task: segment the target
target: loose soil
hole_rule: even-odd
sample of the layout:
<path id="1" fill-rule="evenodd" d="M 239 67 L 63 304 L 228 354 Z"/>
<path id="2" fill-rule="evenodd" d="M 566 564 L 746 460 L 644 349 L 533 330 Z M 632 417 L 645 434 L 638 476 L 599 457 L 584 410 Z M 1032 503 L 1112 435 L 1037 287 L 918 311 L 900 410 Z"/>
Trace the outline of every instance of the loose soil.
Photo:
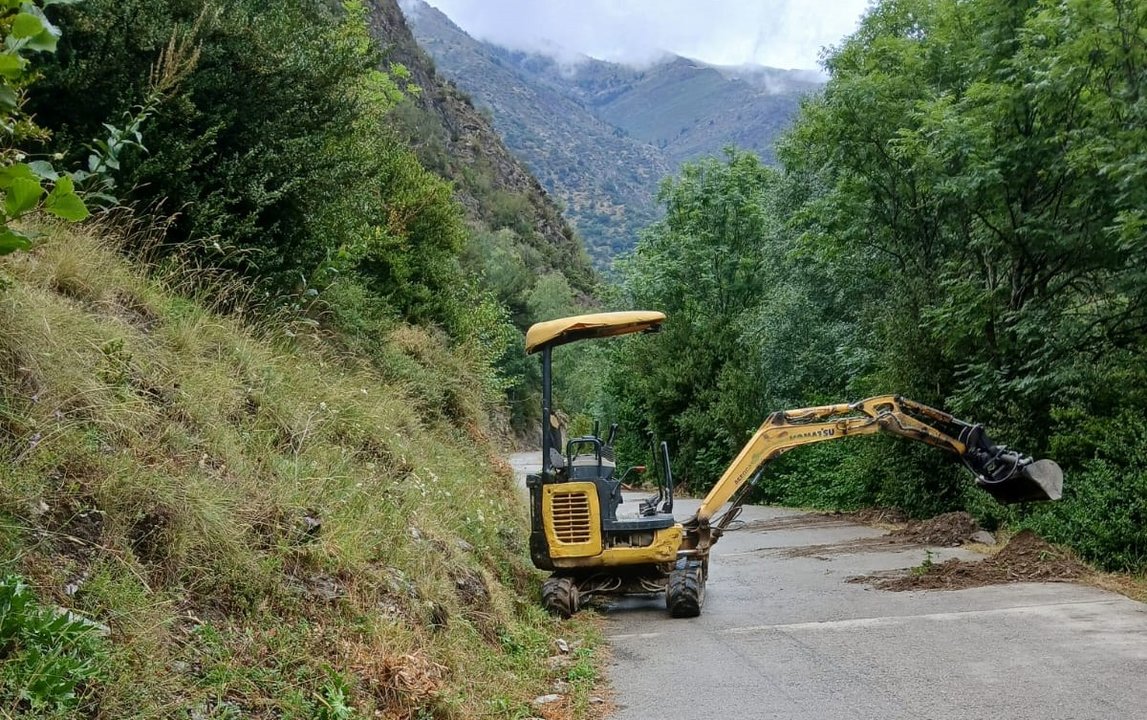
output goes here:
<path id="1" fill-rule="evenodd" d="M 855 524 L 848 514 L 829 514 L 814 513 L 777 517 L 777 518 L 741 521 L 741 525 L 734 524 L 730 529 L 764 532 L 775 530 L 793 530 L 817 527 L 850 525 Z"/>
<path id="2" fill-rule="evenodd" d="M 953 512 L 922 521 L 914 521 L 893 530 L 884 536 L 873 538 L 861 538 L 838 543 L 798 547 L 785 550 L 784 555 L 790 557 L 814 557 L 869 552 L 895 551 L 902 548 L 930 546 L 953 547 L 961 545 L 980 529 L 974 519 L 966 512 Z M 808 520 L 818 519 L 803 525 L 790 524 L 784 528 L 822 526 L 836 523 L 847 524 L 856 521 L 871 525 L 888 525 L 903 522 L 903 517 L 885 510 L 865 510 L 852 513 L 842 513 L 838 515 L 809 516 Z M 782 518 L 781 520 L 796 520 L 800 518 Z M 766 529 L 782 529 L 774 525 Z"/>
<path id="3" fill-rule="evenodd" d="M 860 510 L 838 513 L 861 523 L 872 525 L 900 525 L 908 522 L 908 518 L 901 509 L 893 508 L 865 508 Z"/>
<path id="4" fill-rule="evenodd" d="M 922 546 L 922 544 L 911 541 L 907 541 L 889 534 L 883 536 L 850 540 L 838 543 L 823 544 L 807 546 L 799 546 L 785 549 L 782 554 L 785 557 L 811 557 L 828 560 L 830 556 L 874 552 L 895 552 L 905 548 Z"/>
<path id="5" fill-rule="evenodd" d="M 880 574 L 850 578 L 849 582 L 870 584 L 878 589 L 896 591 L 937 589 L 950 590 L 1017 582 L 1061 582 L 1085 579 L 1092 574 L 1090 570 L 1067 552 L 1056 548 L 1032 532 L 1025 530 L 1016 535 L 998 554 L 979 561 L 953 559 L 937 564 L 927 564 L 908 570 L 906 575 Z"/>
<path id="6" fill-rule="evenodd" d="M 980 529 L 975 520 L 966 512 L 952 512 L 943 514 L 927 520 L 911 522 L 906 526 L 891 533 L 892 536 L 908 543 L 933 546 L 954 547 L 961 545 Z"/>

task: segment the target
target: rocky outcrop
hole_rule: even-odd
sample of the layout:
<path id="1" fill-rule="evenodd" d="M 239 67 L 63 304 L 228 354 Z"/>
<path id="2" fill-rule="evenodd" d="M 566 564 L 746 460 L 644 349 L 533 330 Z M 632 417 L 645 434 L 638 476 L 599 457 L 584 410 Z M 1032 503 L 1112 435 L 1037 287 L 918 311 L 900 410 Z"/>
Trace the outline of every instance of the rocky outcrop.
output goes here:
<path id="1" fill-rule="evenodd" d="M 409 124 L 419 125 L 410 139 L 429 167 L 454 182 L 457 197 L 472 219 L 496 228 L 501 225 L 515 227 L 524 242 L 538 250 L 548 266 L 565 274 L 573 287 L 590 294 L 597 279 L 580 240 L 562 216 L 561 211 L 526 166 L 507 149 L 488 117 L 475 107 L 470 98 L 436 73 L 432 59 L 417 45 L 396 0 L 369 0 L 370 30 L 382 47 L 386 64 L 399 63 L 408 69 L 411 81 L 419 89 L 412 99 L 413 108 L 405 109 L 418 115 Z"/>

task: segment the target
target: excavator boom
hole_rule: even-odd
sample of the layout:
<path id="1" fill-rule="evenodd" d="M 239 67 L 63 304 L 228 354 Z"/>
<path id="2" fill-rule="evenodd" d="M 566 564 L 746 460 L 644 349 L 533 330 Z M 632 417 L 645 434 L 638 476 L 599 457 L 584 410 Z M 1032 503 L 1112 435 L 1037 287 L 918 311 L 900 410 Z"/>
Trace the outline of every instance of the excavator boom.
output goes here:
<path id="1" fill-rule="evenodd" d="M 751 480 L 763 464 L 795 447 L 853 436 L 886 433 L 922 442 L 957 455 L 973 474 L 977 484 L 1003 503 L 1059 499 L 1062 491 L 1062 472 L 1053 461 L 1034 459 L 990 442 L 982 426 L 965 422 L 934 408 L 894 395 L 883 395 L 850 404 L 838 404 L 772 413 L 764 422 L 730 465 L 702 502 L 696 514 L 684 523 L 686 553 L 704 555 L 738 511 Z M 712 517 L 730 500 L 733 505 L 713 524 Z"/>

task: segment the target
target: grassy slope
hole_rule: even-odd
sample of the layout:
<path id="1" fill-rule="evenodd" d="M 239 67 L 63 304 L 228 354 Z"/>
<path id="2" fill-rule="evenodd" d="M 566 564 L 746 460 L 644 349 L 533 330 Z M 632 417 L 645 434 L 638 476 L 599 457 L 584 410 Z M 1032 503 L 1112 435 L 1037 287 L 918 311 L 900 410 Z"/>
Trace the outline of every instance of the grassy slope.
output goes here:
<path id="1" fill-rule="evenodd" d="M 515 717 L 559 675 L 575 679 L 571 711 L 583 712 L 593 673 L 584 652 L 565 668 L 546 663 L 558 631 L 593 639 L 590 625 L 562 626 L 539 613 L 533 600 L 535 578 L 524 553 L 526 529 L 510 473 L 484 435 L 484 419 L 465 365 L 425 330 L 404 328 L 391 337 L 389 372 L 370 371 L 296 340 L 289 346 L 169 291 L 186 269 L 144 277 L 90 232 L 48 228 L 49 238 L 35 252 L 0 259 L 9 286 L 0 292 L 0 570 L 21 572 L 44 602 L 72 608 L 110 627 L 110 654 L 100 679 L 86 686 L 75 717 L 328 717 L 345 691 L 360 717 Z M 11 689 L 0 689 L 0 717 L 23 712 Z"/>

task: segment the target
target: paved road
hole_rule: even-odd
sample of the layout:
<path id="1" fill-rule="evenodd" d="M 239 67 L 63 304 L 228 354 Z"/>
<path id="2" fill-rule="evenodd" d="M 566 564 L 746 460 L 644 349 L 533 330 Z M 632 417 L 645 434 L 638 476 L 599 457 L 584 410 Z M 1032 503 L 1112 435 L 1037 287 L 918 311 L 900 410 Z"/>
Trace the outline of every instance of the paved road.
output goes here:
<path id="1" fill-rule="evenodd" d="M 1005 719 L 1026 720 L 1147 719 L 1147 606 L 1112 593 L 1074 584 L 1021 584 L 950 591 L 891 593 L 844 582 L 850 576 L 919 565 L 926 550 L 818 552 L 793 557 L 791 549 L 842 543 L 880 535 L 881 531 L 843 521 L 825 523 L 808 516 L 782 529 L 732 531 L 714 548 L 703 616 L 685 621 L 668 618 L 662 598 L 624 600 L 606 609 L 606 629 L 614 654 L 610 675 L 619 709 L 615 720 L 660 720 L 664 718 L 767 718 L 799 720 L 968 720 Z M 802 512 L 751 506 L 742 516 L 750 525 Z M 969 554 L 963 550 L 933 549 L 935 561 Z M 677 515 L 684 518 L 697 504 L 680 501 Z M 515 468 L 526 469 L 531 456 L 516 456 Z"/>

